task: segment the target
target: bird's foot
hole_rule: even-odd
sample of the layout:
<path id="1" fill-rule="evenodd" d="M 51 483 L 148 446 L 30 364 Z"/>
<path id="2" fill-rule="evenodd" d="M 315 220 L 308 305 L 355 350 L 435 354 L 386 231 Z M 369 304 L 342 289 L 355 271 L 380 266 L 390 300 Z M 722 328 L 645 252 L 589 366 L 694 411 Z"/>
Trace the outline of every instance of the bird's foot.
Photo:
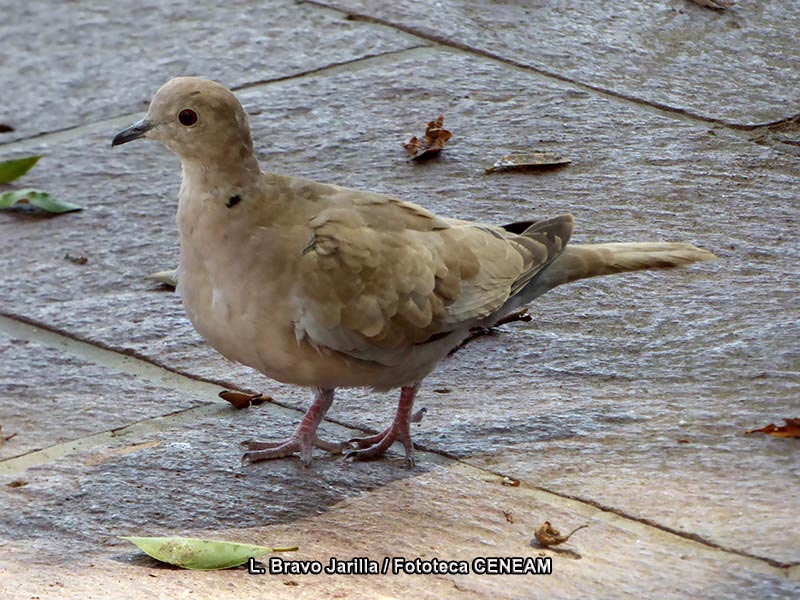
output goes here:
<path id="1" fill-rule="evenodd" d="M 379 434 L 348 440 L 347 444 L 353 444 L 359 449 L 349 451 L 345 456 L 354 460 L 368 460 L 382 456 L 395 441 L 399 441 L 404 445 L 406 461 L 409 467 L 414 467 L 414 449 L 409 430 L 408 423 L 421 421 L 428 409 L 422 408 L 410 416 L 406 423 L 396 421 L 389 427 Z"/>
<path id="2" fill-rule="evenodd" d="M 332 453 L 339 454 L 352 446 L 342 444 L 336 444 L 322 440 L 316 435 L 317 428 L 334 399 L 334 389 L 317 389 L 314 401 L 304 415 L 295 433 L 285 441 L 279 442 L 262 442 L 251 440 L 242 443 L 250 450 L 242 456 L 242 464 L 285 457 L 298 453 L 303 464 L 307 466 L 311 463 L 313 445 Z"/>
<path id="3" fill-rule="evenodd" d="M 340 454 L 345 450 L 353 447 L 347 442 L 335 443 L 323 440 L 316 436 L 312 439 L 307 436 L 303 437 L 296 434 L 281 442 L 264 442 L 249 440 L 241 443 L 249 449 L 242 457 L 242 464 L 266 460 L 287 457 L 299 452 L 302 463 L 307 467 L 311 462 L 312 449 L 315 446 L 333 454 Z"/>

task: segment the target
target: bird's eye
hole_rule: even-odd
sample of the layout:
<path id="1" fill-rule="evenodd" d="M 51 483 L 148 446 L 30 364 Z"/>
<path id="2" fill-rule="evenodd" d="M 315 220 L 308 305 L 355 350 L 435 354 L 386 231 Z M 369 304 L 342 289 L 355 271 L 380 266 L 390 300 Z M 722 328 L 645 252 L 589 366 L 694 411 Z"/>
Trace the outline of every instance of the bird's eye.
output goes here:
<path id="1" fill-rule="evenodd" d="M 178 117 L 179 122 L 183 125 L 188 127 L 194 125 L 197 121 L 197 115 L 195 111 L 190 109 L 184 109 L 179 112 Z"/>

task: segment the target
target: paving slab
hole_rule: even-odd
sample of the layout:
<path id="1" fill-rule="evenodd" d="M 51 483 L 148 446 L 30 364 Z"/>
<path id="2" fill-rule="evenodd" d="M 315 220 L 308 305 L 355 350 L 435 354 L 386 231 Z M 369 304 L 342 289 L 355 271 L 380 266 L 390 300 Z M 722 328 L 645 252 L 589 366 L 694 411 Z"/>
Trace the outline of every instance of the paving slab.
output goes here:
<path id="1" fill-rule="evenodd" d="M 9 337 L 0 333 L 0 388 L 2 395 L 0 406 L 0 421 L 3 436 L 14 436 L 0 447 L 0 460 L 24 454 L 60 443 L 123 427 L 135 422 L 201 405 L 205 399 L 185 395 L 176 390 L 148 384 L 132 374 L 122 373 L 59 351 L 60 350 L 24 339 Z"/>
<path id="2" fill-rule="evenodd" d="M 5 11 L 0 31 L 4 44 L 4 55 L 0 62 L 0 79 L 7 90 L 0 111 L 0 123 L 12 126 L 16 131 L 0 134 L 0 143 L 44 132 L 55 131 L 143 109 L 166 75 L 205 75 L 235 86 L 282 77 L 372 55 L 404 49 L 420 43 L 399 31 L 347 21 L 341 15 L 290 0 L 273 0 L 265 4 L 238 0 L 222 4 L 205 0 L 184 0 L 167 5 L 151 0 L 113 5 L 97 0 L 77 2 L 30 2 Z"/>
<path id="3" fill-rule="evenodd" d="M 0 300 L 3 312 L 194 377 L 270 394 L 281 404 L 306 407 L 309 393 L 277 384 L 217 356 L 191 329 L 175 295 L 141 279 L 145 273 L 175 266 L 177 251 L 173 219 L 180 167 L 176 159 L 152 144 L 107 147 L 121 120 L 99 121 L 138 110 L 168 76 L 194 72 L 241 86 L 381 53 L 394 53 L 267 85 L 255 85 L 239 94 L 251 116 L 259 157 L 266 168 L 394 194 L 452 216 L 502 222 L 571 211 L 579 222 L 575 241 L 687 239 L 716 252 L 722 260 L 677 273 L 641 274 L 582 283 L 550 293 L 534 306 L 534 322 L 510 326 L 463 349 L 428 380 L 419 402 L 430 410 L 413 435 L 429 450 L 415 471 L 402 470 L 396 453 L 375 463 L 353 464 L 320 455 L 309 470 L 293 459 L 240 468 L 240 439 L 285 437 L 300 415 L 271 404 L 241 413 L 221 404 L 196 405 L 216 393 L 171 386 L 32 338 L 0 351 L 10 375 L 38 365 L 38 375 L 2 387 L 3 401 L 22 391 L 33 399 L 29 431 L 92 440 L 58 460 L 0 476 L 0 595 L 7 597 L 110 597 L 145 589 L 158 597 L 269 595 L 273 597 L 528 597 L 532 596 L 789 597 L 798 593 L 799 544 L 792 536 L 800 495 L 797 441 L 743 435 L 745 431 L 798 413 L 798 253 L 797 161 L 770 135 L 759 144 L 702 118 L 749 123 L 778 119 L 797 113 L 796 6 L 739 2 L 735 10 L 717 14 L 681 0 L 639 6 L 601 1 L 579 14 L 551 1 L 526 8 L 497 3 L 384 4 L 343 0 L 335 6 L 420 30 L 423 38 L 304 3 L 132 6 L 109 13 L 97 3 L 59 8 L 28 4 L 0 27 L 16 48 L 40 50 L 0 64 L 0 78 L 52 83 L 48 88 L 29 86 L 12 107 L 23 123 L 0 142 L 74 125 L 84 128 L 0 147 L 3 158 L 41 150 L 48 154 L 24 180 L 87 207 L 83 212 L 52 218 L 0 213 Z M 588 522 L 565 553 L 552 552 L 555 575 L 533 579 L 485 576 L 261 578 L 237 571 L 199 575 L 161 568 L 114 537 L 121 533 L 197 535 L 301 546 L 301 558 L 410 556 L 471 559 L 483 555 L 538 555 L 528 541 L 545 518 L 566 529 Z M 350 437 L 354 428 L 380 430 L 392 416 L 394 396 L 344 390 L 330 416 L 351 428 L 324 423 L 329 437 Z M 482 170 L 502 154 L 536 147 L 572 157 L 571 166 L 555 172 L 487 176 Z M 455 135 L 440 159 L 420 166 L 406 161 L 400 145 L 440 112 Z M 105 416 L 109 428 L 185 408 L 178 416 L 149 419 L 110 438 L 94 436 Z M 106 398 L 142 394 L 147 401 L 108 412 Z M 407 50 L 433 38 L 474 48 L 466 53 L 440 47 Z M 2 402 L 0 420 L 18 418 L 14 402 Z M 499 485 L 500 473 L 523 480 L 517 489 Z M 509 61 L 531 65 L 554 76 L 512 67 Z M 492 472 L 446 461 L 444 453 Z M 45 391 L 60 384 L 55 408 Z M 565 78 L 613 92 L 598 93 Z"/>
<path id="4" fill-rule="evenodd" d="M 272 597 L 422 598 L 461 597 L 571 597 L 582 594 L 600 598 L 645 595 L 674 597 L 765 598 L 795 594 L 799 584 L 759 561 L 733 556 L 625 519 L 609 519 L 607 513 L 579 503 L 569 503 L 526 486 L 504 487 L 497 476 L 456 464 L 436 466 L 424 459 L 414 472 L 376 463 L 341 472 L 339 461 L 319 461 L 307 470 L 287 460 L 259 469 L 241 469 L 229 463 L 221 452 L 201 456 L 195 443 L 206 451 L 218 449 L 183 428 L 163 432 L 162 445 L 92 463 L 78 456 L 28 470 L 24 487 L 1 486 L 3 503 L 12 509 L 12 536 L 3 536 L 0 559 L 8 574 L 0 584 L 7 597 L 108 597 L 139 589 L 164 597 L 268 595 Z M 118 538 L 117 534 L 167 534 L 174 533 L 271 545 L 299 544 L 300 550 L 284 559 L 328 562 L 366 556 L 381 563 L 385 557 L 466 561 L 469 574 L 327 575 L 248 575 L 243 569 L 210 573 L 180 571 L 160 565 Z M 475 573 L 474 558 L 498 556 L 551 557 L 553 574 L 528 577 Z M 533 531 L 545 520 L 571 527 L 589 525 L 567 547 L 548 550 L 532 546 Z M 240 411 L 228 419 L 197 422 L 223 433 L 245 434 Z M 35 579 L 20 572 L 22 562 L 41 574 Z M 167 443 L 173 436 L 184 442 Z M 142 460 L 151 466 L 142 471 Z"/>
<path id="5" fill-rule="evenodd" d="M 579 5 L 561 0 L 529 2 L 441 0 L 433 6 L 422 0 L 392 4 L 378 0 L 314 0 L 315 5 L 334 7 L 356 17 L 367 17 L 421 34 L 425 38 L 497 56 L 513 63 L 525 65 L 564 78 L 645 102 L 733 123 L 746 124 L 769 122 L 795 116 L 800 110 L 800 50 L 794 40 L 800 27 L 800 6 L 791 0 L 765 3 L 752 0 L 740 0 L 727 11 L 712 11 L 688 0 L 670 0 L 662 2 L 627 2 L 623 0 L 603 0 Z"/>
<path id="6" fill-rule="evenodd" d="M 797 442 L 744 437 L 743 432 L 797 413 L 797 312 L 798 210 L 794 195 L 800 172 L 795 159 L 768 146 L 756 145 L 730 132 L 596 95 L 490 60 L 451 51 L 424 49 L 324 74 L 251 89 L 240 94 L 252 119 L 258 154 L 266 168 L 395 194 L 447 215 L 501 222 L 571 211 L 577 216 L 576 241 L 686 239 L 716 252 L 721 260 L 673 273 L 647 273 L 581 283 L 552 292 L 535 304 L 533 323 L 506 327 L 501 335 L 469 345 L 429 379 L 419 402 L 431 409 L 415 435 L 423 447 L 460 456 L 525 479 L 718 544 L 782 564 L 800 561 L 800 545 L 782 534 L 797 512 Z M 176 159 L 150 143 L 108 149 L 109 136 L 93 132 L 50 145 L 42 167 L 31 172 L 28 181 L 85 204 L 86 211 L 49 219 L 0 214 L 4 278 L 3 310 L 123 352 L 132 352 L 191 375 L 267 393 L 292 406 L 307 406 L 308 392 L 281 386 L 215 355 L 190 328 L 176 297 L 141 279 L 145 273 L 174 266 L 177 251 L 173 223 L 179 171 Z M 485 176 L 483 168 L 508 151 L 534 147 L 557 151 L 575 160 L 567 169 L 540 175 Z M 391 396 L 344 390 L 330 417 L 359 428 L 379 430 L 389 421 L 396 400 Z M 422 166 L 406 162 L 400 144 L 440 111 L 455 135 L 441 159 Z M 271 423 L 250 422 L 261 437 L 279 437 Z M 84 266 L 63 260 L 64 253 L 87 255 Z M 693 502 L 691 514 L 674 508 L 680 499 Z M 754 476 L 742 477 L 739 465 Z"/>

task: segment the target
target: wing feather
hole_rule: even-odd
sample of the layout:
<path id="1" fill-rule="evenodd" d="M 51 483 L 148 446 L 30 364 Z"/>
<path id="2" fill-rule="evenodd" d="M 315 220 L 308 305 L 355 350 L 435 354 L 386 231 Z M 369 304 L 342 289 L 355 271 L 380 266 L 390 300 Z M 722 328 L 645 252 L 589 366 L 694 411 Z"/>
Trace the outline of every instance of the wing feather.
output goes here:
<path id="1" fill-rule="evenodd" d="M 469 327 L 496 312 L 550 260 L 547 243 L 498 228 L 439 218 L 421 207 L 376 194 L 361 194 L 347 190 L 351 197 L 346 201 L 342 199 L 315 215 L 308 223 L 310 236 L 299 263 L 297 283 L 292 296 L 295 333 L 299 341 L 305 339 L 322 349 L 341 352 L 357 358 L 389 365 L 400 363 L 412 347 L 446 332 Z"/>

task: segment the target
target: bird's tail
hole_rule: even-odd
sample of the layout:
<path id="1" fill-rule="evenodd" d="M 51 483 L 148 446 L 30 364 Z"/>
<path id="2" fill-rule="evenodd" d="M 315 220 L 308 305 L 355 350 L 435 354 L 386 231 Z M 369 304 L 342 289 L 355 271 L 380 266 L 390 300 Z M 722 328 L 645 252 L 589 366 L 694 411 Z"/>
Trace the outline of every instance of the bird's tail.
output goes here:
<path id="1" fill-rule="evenodd" d="M 699 261 L 710 260 L 717 257 L 713 254 L 688 243 L 675 243 L 655 242 L 653 243 L 614 243 L 568 246 L 548 270 L 556 285 L 590 277 L 642 270 L 672 268 L 683 266 Z"/>
<path id="2" fill-rule="evenodd" d="M 716 258 L 714 254 L 688 243 L 652 242 L 654 243 L 617 243 L 574 245 L 568 245 L 554 262 L 537 275 L 520 295 L 528 302 L 559 285 L 586 278 L 641 270 L 673 268 Z"/>

